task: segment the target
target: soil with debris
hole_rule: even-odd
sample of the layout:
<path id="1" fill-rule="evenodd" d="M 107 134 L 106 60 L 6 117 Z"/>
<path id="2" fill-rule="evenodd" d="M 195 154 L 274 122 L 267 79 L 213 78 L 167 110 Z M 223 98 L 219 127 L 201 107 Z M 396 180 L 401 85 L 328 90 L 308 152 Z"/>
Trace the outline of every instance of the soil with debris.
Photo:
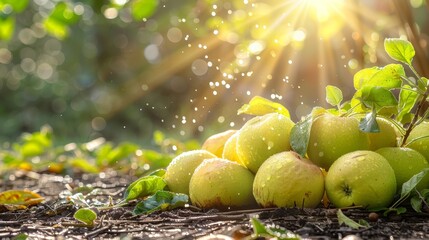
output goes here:
<path id="1" fill-rule="evenodd" d="M 139 239 L 251 239 L 253 231 L 250 222 L 251 217 L 257 217 L 265 224 L 271 224 L 285 228 L 307 239 L 429 239 L 429 213 L 416 213 L 411 210 L 404 214 L 385 217 L 380 214 L 370 216 L 370 212 L 360 209 L 351 209 L 343 210 L 344 214 L 355 221 L 366 220 L 371 225 L 367 228 L 354 229 L 338 223 L 336 209 L 323 208 L 309 209 L 290 208 L 237 210 L 225 211 L 213 210 L 202 210 L 191 206 L 164 212 L 157 212 L 147 215 L 136 216 L 131 213 L 136 203 L 132 202 L 123 207 L 118 207 L 99 211 L 96 223 L 93 227 L 86 227 L 74 219 L 73 214 L 78 208 L 67 199 L 67 195 L 77 189 L 99 190 L 93 192 L 89 201 L 93 203 L 117 201 L 123 197 L 124 190 L 135 179 L 128 176 L 122 176 L 115 172 L 108 172 L 95 175 L 83 174 L 71 177 L 31 172 L 16 171 L 11 173 L 5 173 L 0 181 L 0 191 L 15 189 L 27 189 L 36 192 L 44 197 L 45 201 L 37 205 L 24 210 L 10 211 L 0 210 L 0 239 L 17 239 L 22 236 L 31 239 L 85 239 L 89 238 L 106 239 L 116 238 Z"/>

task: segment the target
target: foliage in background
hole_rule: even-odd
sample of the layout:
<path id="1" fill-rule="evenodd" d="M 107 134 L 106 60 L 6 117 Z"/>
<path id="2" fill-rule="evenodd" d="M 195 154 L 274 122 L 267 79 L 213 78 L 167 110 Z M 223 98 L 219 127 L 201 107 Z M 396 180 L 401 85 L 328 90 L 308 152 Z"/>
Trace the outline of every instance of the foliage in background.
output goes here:
<path id="1" fill-rule="evenodd" d="M 0 149 L 0 171 L 3 172 L 8 170 L 19 169 L 41 172 L 46 171 L 57 174 L 73 174 L 77 172 L 90 173 L 98 173 L 108 169 L 112 169 L 135 176 L 141 176 L 149 172 L 166 167 L 170 162 L 173 157 L 181 152 L 196 149 L 200 147 L 199 143 L 194 140 L 183 142 L 170 138 L 165 138 L 162 132 L 155 132 L 154 136 L 157 147 L 152 149 L 148 148 L 144 148 L 134 143 L 128 142 L 122 142 L 116 145 L 107 141 L 103 138 L 98 138 L 85 143 L 70 143 L 63 145 L 56 144 L 52 129 L 48 126 L 44 126 L 41 130 L 33 133 L 25 133 L 21 136 L 20 140 L 10 145 L 4 149 Z"/>
<path id="2" fill-rule="evenodd" d="M 159 102 L 163 89 L 158 92 L 153 92 L 150 97 L 115 116 L 108 116 L 110 106 L 119 100 L 115 97 L 109 98 L 118 86 L 140 72 L 148 65 L 142 53 L 136 56 L 140 64 L 129 65 L 122 51 L 133 51 L 131 47 L 142 49 L 150 43 L 159 30 L 165 29 L 170 25 L 159 20 L 158 29 L 147 30 L 145 22 L 158 11 L 159 0 L 112 1 L 24 0 L 20 1 L 8 0 L 0 0 L 0 93 L 2 126 L 0 126 L 0 141 L 12 141 L 23 132 L 33 132 L 48 123 L 57 133 L 57 141 L 63 144 L 69 141 L 84 142 L 101 136 L 118 141 L 129 139 L 149 146 L 154 129 L 163 128 L 163 119 L 167 117 L 167 112 L 153 111 L 152 106 L 145 105 L 154 102 Z M 173 10 L 174 4 L 169 4 Z M 110 68 L 115 67 L 114 73 Z"/>

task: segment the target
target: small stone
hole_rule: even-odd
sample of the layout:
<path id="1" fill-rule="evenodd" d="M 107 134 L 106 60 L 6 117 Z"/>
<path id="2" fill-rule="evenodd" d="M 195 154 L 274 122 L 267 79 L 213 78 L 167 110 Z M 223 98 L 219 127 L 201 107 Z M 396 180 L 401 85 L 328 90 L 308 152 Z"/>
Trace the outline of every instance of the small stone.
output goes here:
<path id="1" fill-rule="evenodd" d="M 379 219 L 379 215 L 377 213 L 373 212 L 369 213 L 369 217 L 368 215 L 369 221 L 374 222 L 375 222 Z"/>
<path id="2" fill-rule="evenodd" d="M 302 236 L 307 236 L 313 233 L 314 231 L 314 229 L 309 227 L 305 227 L 305 226 L 301 228 L 296 230 L 295 233 L 296 233 Z"/>
<path id="3" fill-rule="evenodd" d="M 201 237 L 196 240 L 233 240 L 233 238 L 225 235 L 219 234 L 212 234 L 202 237 Z"/>
<path id="4" fill-rule="evenodd" d="M 363 239 L 356 235 L 348 235 L 345 237 L 341 239 L 344 240 L 361 240 Z"/>

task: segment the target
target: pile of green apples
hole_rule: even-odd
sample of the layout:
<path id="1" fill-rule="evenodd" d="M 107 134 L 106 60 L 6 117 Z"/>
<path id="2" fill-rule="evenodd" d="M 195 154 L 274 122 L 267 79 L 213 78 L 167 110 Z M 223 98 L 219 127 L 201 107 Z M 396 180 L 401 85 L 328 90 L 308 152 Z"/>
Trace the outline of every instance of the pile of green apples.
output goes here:
<path id="1" fill-rule="evenodd" d="M 311 208 L 331 204 L 339 208 L 357 206 L 371 209 L 388 207 L 400 192 L 402 185 L 414 176 L 429 168 L 429 110 L 424 107 L 429 100 L 429 79 L 420 76 L 411 64 L 415 53 L 411 43 L 402 39 L 386 39 L 384 44 L 387 55 L 402 64 L 390 64 L 383 67 L 366 68 L 356 73 L 353 80 L 356 92 L 351 100 L 343 102 L 342 90 L 334 86 L 326 86 L 326 100 L 333 108 L 314 107 L 312 112 L 295 123 L 291 120 L 288 110 L 281 104 L 257 96 L 238 110 L 239 114 L 256 115 L 237 130 L 228 130 L 210 137 L 202 144 L 202 149 L 185 152 L 175 157 L 166 170 L 164 178 L 171 191 L 188 194 L 193 205 L 203 208 L 247 208 L 259 206 L 266 207 L 298 207 Z M 416 188 L 417 190 L 429 189 L 429 175 L 422 178 Z M 409 67 L 414 76 L 410 77 L 405 74 L 404 65 Z"/>

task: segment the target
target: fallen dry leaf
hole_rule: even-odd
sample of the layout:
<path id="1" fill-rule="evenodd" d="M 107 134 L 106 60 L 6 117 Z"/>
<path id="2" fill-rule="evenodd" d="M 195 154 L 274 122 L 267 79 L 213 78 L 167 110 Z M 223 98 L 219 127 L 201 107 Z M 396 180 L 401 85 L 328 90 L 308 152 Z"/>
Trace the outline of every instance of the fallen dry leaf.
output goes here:
<path id="1" fill-rule="evenodd" d="M 38 194 L 29 190 L 9 190 L 0 193 L 0 209 L 7 209 L 8 211 L 12 211 L 16 210 L 25 209 L 29 206 L 35 205 L 38 204 L 44 200 L 44 198 Z"/>

